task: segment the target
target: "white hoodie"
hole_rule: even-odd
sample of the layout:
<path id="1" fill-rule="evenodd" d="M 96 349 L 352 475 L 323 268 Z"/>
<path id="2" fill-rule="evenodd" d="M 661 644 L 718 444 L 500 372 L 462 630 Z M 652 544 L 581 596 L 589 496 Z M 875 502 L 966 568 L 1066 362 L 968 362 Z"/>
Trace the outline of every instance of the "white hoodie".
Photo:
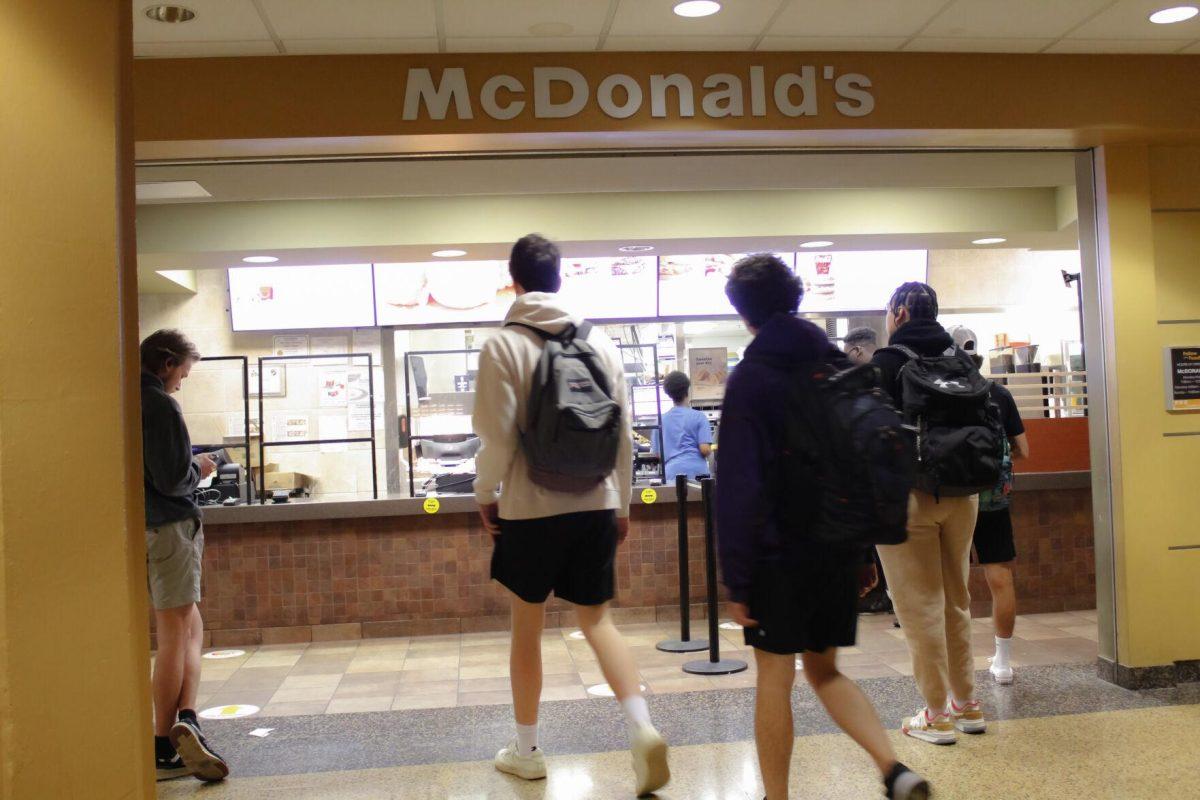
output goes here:
<path id="1" fill-rule="evenodd" d="M 521 327 L 504 327 L 487 341 L 481 351 L 472 426 L 482 442 L 476 460 L 475 496 L 480 504 L 499 503 L 499 517 L 511 520 L 540 518 L 584 511 L 615 510 L 619 516 L 627 516 L 632 492 L 632 434 L 628 390 L 620 351 L 599 326 L 594 326 L 587 341 L 600 357 L 613 389 L 614 399 L 622 409 L 622 439 L 615 470 L 604 482 L 586 493 L 563 493 L 544 488 L 530 481 L 527 461 L 520 445 L 520 429 L 524 428 L 533 375 L 542 354 L 543 341 L 533 332 Z M 507 314 L 505 324 L 516 322 L 556 334 L 582 321 L 562 308 L 554 293 L 530 292 L 518 297 Z"/>

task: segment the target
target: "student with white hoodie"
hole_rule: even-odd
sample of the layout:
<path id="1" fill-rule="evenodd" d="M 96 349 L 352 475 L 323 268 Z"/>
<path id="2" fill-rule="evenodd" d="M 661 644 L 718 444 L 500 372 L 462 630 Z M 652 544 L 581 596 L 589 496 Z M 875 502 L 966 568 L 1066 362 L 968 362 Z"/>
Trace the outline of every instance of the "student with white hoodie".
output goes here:
<path id="1" fill-rule="evenodd" d="M 541 643 L 545 602 L 551 593 L 574 604 L 579 625 L 628 720 L 637 795 L 655 791 L 669 781 L 666 743 L 652 724 L 632 654 L 613 623 L 607 607 L 614 594 L 614 562 L 617 545 L 626 538 L 632 482 L 632 437 L 628 392 L 620 353 L 601 328 L 582 329 L 581 336 L 602 365 L 612 399 L 619 408 L 620 436 L 614 470 L 592 487 L 581 491 L 556 491 L 532 474 L 522 440 L 529 416 L 531 392 L 547 336 L 557 337 L 579 328 L 585 323 L 560 305 L 556 294 L 561 285 L 560 254 L 556 245 L 533 233 L 517 241 L 512 250 L 509 267 L 517 296 L 501 329 L 481 349 L 473 425 L 482 445 L 476 459 L 476 496 L 483 524 L 495 542 L 490 575 L 511 593 L 512 627 L 510 669 L 517 740 L 497 753 L 494 764 L 500 771 L 530 780 L 546 777 L 546 764 L 536 735 L 542 682 Z"/>

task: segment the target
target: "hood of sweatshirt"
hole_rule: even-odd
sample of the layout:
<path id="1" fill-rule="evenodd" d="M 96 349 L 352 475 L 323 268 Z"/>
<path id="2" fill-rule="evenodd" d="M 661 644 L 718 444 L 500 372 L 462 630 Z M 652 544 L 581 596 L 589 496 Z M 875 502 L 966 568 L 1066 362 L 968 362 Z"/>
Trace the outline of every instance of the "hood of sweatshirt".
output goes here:
<path id="1" fill-rule="evenodd" d="M 937 320 L 918 319 L 910 321 L 896 330 L 889 340 L 889 344 L 894 345 L 898 344 L 906 346 L 921 356 L 930 357 L 938 356 L 955 345 L 953 338 Z"/>
<path id="2" fill-rule="evenodd" d="M 746 350 L 747 359 L 758 359 L 779 364 L 796 364 L 841 356 L 840 352 L 831 344 L 825 331 L 809 321 L 788 314 L 776 314 L 765 323 Z"/>
<path id="3" fill-rule="evenodd" d="M 516 298 L 505 317 L 504 324 L 516 323 L 536 328 L 554 335 L 561 333 L 570 325 L 578 324 L 579 320 L 561 305 L 557 294 L 545 292 L 528 292 Z"/>

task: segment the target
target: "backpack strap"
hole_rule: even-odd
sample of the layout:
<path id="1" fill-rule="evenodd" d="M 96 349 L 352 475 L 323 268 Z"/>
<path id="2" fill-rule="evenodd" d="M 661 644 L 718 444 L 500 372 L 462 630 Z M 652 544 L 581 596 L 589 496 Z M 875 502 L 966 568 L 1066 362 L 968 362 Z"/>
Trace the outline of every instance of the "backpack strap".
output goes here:
<path id="1" fill-rule="evenodd" d="M 907 346 L 902 344 L 890 344 L 882 350 L 890 350 L 898 352 L 905 356 L 909 360 L 920 360 L 921 356 Z"/>
<path id="2" fill-rule="evenodd" d="M 544 341 L 556 340 L 565 343 L 578 339 L 586 341 L 593 328 L 592 322 L 584 321 L 577 326 L 569 325 L 559 334 L 553 334 L 534 326 L 518 322 L 511 322 L 505 323 L 504 327 L 519 327 L 531 331 Z"/>

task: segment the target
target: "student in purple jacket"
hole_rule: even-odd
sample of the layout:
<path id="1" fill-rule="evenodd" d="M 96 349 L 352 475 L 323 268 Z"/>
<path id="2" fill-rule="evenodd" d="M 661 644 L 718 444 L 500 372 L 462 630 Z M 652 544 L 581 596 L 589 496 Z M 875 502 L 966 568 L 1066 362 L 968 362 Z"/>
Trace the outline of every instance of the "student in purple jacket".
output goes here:
<path id="1" fill-rule="evenodd" d="M 734 618 L 745 627 L 745 642 L 755 649 L 757 672 L 755 738 L 767 800 L 786 800 L 793 734 L 791 697 L 797 653 L 802 657 L 805 676 L 832 719 L 868 753 L 883 776 L 887 797 L 902 800 L 923 800 L 929 796 L 929 783 L 900 763 L 870 701 L 836 666 L 837 648 L 855 645 L 858 595 L 877 581 L 873 564 L 865 567 L 863 551 L 819 544 L 807 539 L 805 521 L 781 518 L 779 499 L 786 493 L 815 501 L 815 485 L 780 485 L 779 473 L 792 370 L 805 362 L 830 361 L 851 366 L 820 328 L 795 316 L 803 292 L 799 280 L 777 256 L 762 254 L 745 257 L 734 266 L 725 293 L 755 338 L 728 382 L 722 412 L 716 488 L 719 556 Z"/>

